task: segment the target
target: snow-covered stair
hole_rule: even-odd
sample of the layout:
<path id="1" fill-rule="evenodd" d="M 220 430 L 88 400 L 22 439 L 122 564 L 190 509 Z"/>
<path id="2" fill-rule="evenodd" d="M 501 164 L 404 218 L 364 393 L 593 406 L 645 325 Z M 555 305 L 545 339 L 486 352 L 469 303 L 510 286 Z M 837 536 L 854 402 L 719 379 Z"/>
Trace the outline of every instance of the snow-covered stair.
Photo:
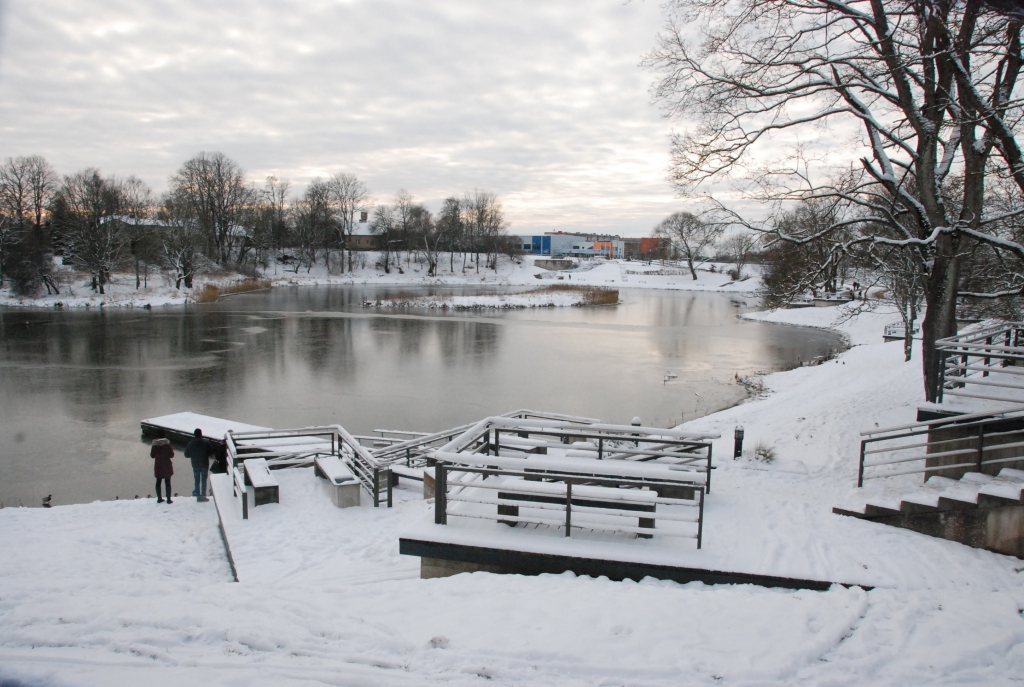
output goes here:
<path id="1" fill-rule="evenodd" d="M 967 473 L 959 480 L 933 476 L 919 489 L 900 498 L 871 498 L 858 508 L 833 508 L 834 513 L 912 530 L 966 544 L 1024 558 L 1024 471 L 1006 468 L 995 477 L 980 473 Z"/>

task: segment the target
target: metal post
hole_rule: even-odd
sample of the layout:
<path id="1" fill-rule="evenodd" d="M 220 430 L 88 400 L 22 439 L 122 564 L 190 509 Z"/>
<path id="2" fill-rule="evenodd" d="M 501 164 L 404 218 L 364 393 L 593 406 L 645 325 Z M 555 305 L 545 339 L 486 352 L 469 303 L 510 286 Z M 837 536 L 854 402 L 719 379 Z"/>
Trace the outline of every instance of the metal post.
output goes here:
<path id="1" fill-rule="evenodd" d="M 373 504 L 375 508 L 379 507 L 379 485 L 379 468 L 374 468 L 373 473 Z"/>
<path id="2" fill-rule="evenodd" d="M 492 439 L 492 430 L 488 428 L 487 433 L 487 444 L 486 455 L 491 455 L 491 451 L 493 446 Z"/>
<path id="3" fill-rule="evenodd" d="M 984 424 L 979 425 L 978 438 L 977 463 L 977 470 L 980 474 L 982 470 L 983 454 L 984 446 L 983 442 L 984 438 Z"/>
<path id="4" fill-rule="evenodd" d="M 697 544 L 697 548 L 701 550 L 702 544 L 702 529 L 703 523 L 704 501 L 704 491 L 700 489 L 700 495 L 698 519 Z"/>
<path id="5" fill-rule="evenodd" d="M 447 515 L 446 511 L 447 505 L 446 491 L 447 487 L 446 479 L 447 481 L 446 467 L 443 462 L 439 461 L 435 464 L 435 500 L 434 504 L 435 512 L 435 524 L 447 525 Z"/>
<path id="6" fill-rule="evenodd" d="M 390 469 L 386 472 L 387 480 L 387 507 L 391 508 L 393 504 L 392 491 L 393 493 L 393 474 Z"/>
<path id="7" fill-rule="evenodd" d="M 709 494 L 711 487 L 712 467 L 712 447 L 709 443 L 708 448 L 707 464 L 706 477 L 706 489 Z"/>
<path id="8" fill-rule="evenodd" d="M 572 486 L 572 482 L 567 480 L 566 483 L 566 522 L 565 526 L 566 530 L 565 536 L 569 538 L 571 527 L 571 508 Z"/>
<path id="9" fill-rule="evenodd" d="M 500 430 L 496 429 L 494 431 L 494 439 L 495 443 L 494 448 L 494 456 L 500 456 Z"/>
<path id="10" fill-rule="evenodd" d="M 599 452 L 598 450 L 599 455 L 598 456 L 599 460 L 603 460 L 603 438 L 599 438 Z"/>
<path id="11" fill-rule="evenodd" d="M 947 357 L 944 355 L 940 355 L 940 367 L 939 374 L 940 378 L 937 393 L 937 399 L 938 403 L 943 403 L 943 392 L 945 384 Z"/>
<path id="12" fill-rule="evenodd" d="M 744 428 L 741 426 L 737 426 L 734 431 L 734 460 L 740 458 L 742 455 L 742 451 L 744 436 Z"/>
<path id="13" fill-rule="evenodd" d="M 407 467 L 411 467 L 411 448 L 406 448 L 406 461 Z"/>
<path id="14" fill-rule="evenodd" d="M 861 443 L 859 462 L 858 481 L 857 485 L 858 489 L 863 487 L 866 450 L 866 440 L 862 440 Z"/>

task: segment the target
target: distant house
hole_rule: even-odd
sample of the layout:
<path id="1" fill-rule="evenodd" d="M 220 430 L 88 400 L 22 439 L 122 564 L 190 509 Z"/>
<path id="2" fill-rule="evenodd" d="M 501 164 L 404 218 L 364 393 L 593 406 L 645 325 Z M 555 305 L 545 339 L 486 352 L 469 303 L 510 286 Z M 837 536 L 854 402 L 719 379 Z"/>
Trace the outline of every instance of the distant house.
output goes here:
<path id="1" fill-rule="evenodd" d="M 352 234 L 348 241 L 347 249 L 356 251 L 369 250 L 376 250 L 378 246 L 377 236 L 372 233 L 369 222 L 366 221 L 366 213 L 361 213 L 360 221 L 354 225 Z"/>

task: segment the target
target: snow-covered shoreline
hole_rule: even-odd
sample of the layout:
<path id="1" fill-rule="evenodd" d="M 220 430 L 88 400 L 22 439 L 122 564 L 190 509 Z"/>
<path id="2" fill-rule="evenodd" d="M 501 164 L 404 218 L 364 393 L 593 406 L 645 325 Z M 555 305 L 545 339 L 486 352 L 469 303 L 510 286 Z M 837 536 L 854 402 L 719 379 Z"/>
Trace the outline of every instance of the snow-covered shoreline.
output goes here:
<path id="1" fill-rule="evenodd" d="M 312 477 L 293 470 L 283 491 L 309 505 L 304 520 L 327 519 L 331 526 L 298 531 L 274 522 L 272 505 L 258 510 L 266 529 L 240 542 L 236 562 L 253 573 L 232 583 L 211 506 L 183 498 L 170 507 L 148 500 L 0 511 L 0 678 L 47 685 L 172 684 L 335 684 L 680 685 L 1010 685 L 1024 670 L 1024 595 L 1019 560 L 902 530 L 831 514 L 831 507 L 858 493 L 855 485 L 858 433 L 868 427 L 912 421 L 922 394 L 919 345 L 912 361 L 904 362 L 901 342 L 881 343 L 882 327 L 895 319 L 891 311 L 864 312 L 837 324 L 838 307 L 747 314 L 749 319 L 834 328 L 849 338 L 852 347 L 827 363 L 764 375 L 765 396 L 683 424 L 686 429 L 718 433 L 714 494 L 707 501 L 704 549 L 686 553 L 694 564 L 859 583 L 875 589 L 834 587 L 826 592 L 772 590 L 749 586 L 619 582 L 566 575 L 506 576 L 477 573 L 420 581 L 415 560 L 397 554 L 397 536 L 430 516 L 431 504 L 400 488 L 395 509 L 335 509 L 314 494 Z M 746 430 L 745 457 L 732 461 L 732 429 L 741 424 Z M 748 454 L 759 441 L 775 449 L 776 459 L 765 465 Z M 911 478 L 896 478 L 892 484 L 874 483 L 870 490 L 895 490 Z"/>
<path id="2" fill-rule="evenodd" d="M 711 262 L 699 270 L 697 280 L 677 269 L 669 270 L 672 274 L 657 274 L 666 270 L 658 262 L 649 266 L 641 262 L 620 260 L 584 262 L 578 270 L 554 272 L 534 266 L 535 256 L 524 256 L 519 261 L 500 260 L 496 270 L 481 268 L 478 273 L 472 265 L 464 273 L 457 264 L 454 274 L 441 269 L 437 277 L 427 277 L 425 267 L 413 263 L 387 273 L 372 267 L 357 267 L 354 273 L 331 273 L 320 263 L 308 271 L 293 272 L 278 265 L 261 273 L 258 278 L 270 281 L 274 287 L 295 286 L 364 285 L 422 287 L 428 286 L 537 287 L 554 283 L 602 287 L 724 292 L 748 295 L 756 294 L 761 285 L 756 266 L 746 268 L 755 275 L 743 281 L 734 282 L 722 271 L 727 265 L 714 263 L 715 272 L 710 272 Z M 161 274 L 150 274 L 151 287 L 135 289 L 135 274 L 117 273 L 103 295 L 92 292 L 89 279 L 85 275 L 67 272 L 61 294 L 20 297 L 5 289 L 0 292 L 0 306 L 47 308 L 108 307 L 153 307 L 183 305 L 194 301 L 194 295 L 207 285 L 224 286 L 245 281 L 245 276 L 231 273 L 202 275 L 196 278 L 193 290 L 175 289 L 173 281 Z"/>

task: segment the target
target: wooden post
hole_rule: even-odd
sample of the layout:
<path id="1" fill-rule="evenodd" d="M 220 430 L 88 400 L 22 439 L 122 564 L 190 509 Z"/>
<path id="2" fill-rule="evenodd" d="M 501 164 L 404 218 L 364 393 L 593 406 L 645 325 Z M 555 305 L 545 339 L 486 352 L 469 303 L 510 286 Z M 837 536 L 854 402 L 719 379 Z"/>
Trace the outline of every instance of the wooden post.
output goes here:
<path id="1" fill-rule="evenodd" d="M 978 440 L 977 463 L 977 471 L 982 473 L 983 454 L 984 446 L 983 442 L 984 438 L 984 424 L 980 424 L 978 432 Z"/>
<path id="2" fill-rule="evenodd" d="M 565 536 L 569 538 L 571 527 L 571 508 L 572 486 L 572 482 L 567 480 L 566 483 L 566 516 L 565 525 L 566 531 Z"/>
<path id="3" fill-rule="evenodd" d="M 389 469 L 385 474 L 387 475 L 387 507 L 391 508 L 393 504 L 393 497 L 392 493 L 393 491 L 393 474 Z M 394 473 L 395 477 L 398 473 Z"/>
<path id="4" fill-rule="evenodd" d="M 500 456 L 500 430 L 496 429 L 494 431 L 494 442 L 495 440 L 494 449 L 494 456 Z"/>
<path id="5" fill-rule="evenodd" d="M 857 485 L 859 489 L 863 487 L 866 450 L 866 440 L 861 441 L 859 462 L 858 481 Z"/>
<path id="6" fill-rule="evenodd" d="M 598 456 L 599 460 L 603 460 L 603 437 L 599 439 L 599 445 Z"/>
<path id="7" fill-rule="evenodd" d="M 373 505 L 375 508 L 379 507 L 380 488 L 379 475 L 379 468 L 374 468 L 373 473 Z"/>
<path id="8" fill-rule="evenodd" d="M 446 514 L 447 502 L 446 494 L 447 486 L 447 481 L 446 466 L 442 461 L 438 461 L 435 465 L 435 524 L 447 525 L 447 512 Z"/>
<path id="9" fill-rule="evenodd" d="M 991 357 L 985 357 L 984 359 L 983 366 L 986 368 L 991 364 Z M 986 337 L 986 344 L 990 346 L 992 345 L 992 337 Z M 983 370 L 983 377 L 988 377 L 989 373 L 987 369 Z M 986 349 L 986 353 L 990 353 L 992 351 L 990 349 Z"/>
<path id="10" fill-rule="evenodd" d="M 702 531 L 703 523 L 704 501 L 704 490 L 700 490 L 700 497 L 698 517 L 697 546 L 700 550 L 702 546 Z"/>

